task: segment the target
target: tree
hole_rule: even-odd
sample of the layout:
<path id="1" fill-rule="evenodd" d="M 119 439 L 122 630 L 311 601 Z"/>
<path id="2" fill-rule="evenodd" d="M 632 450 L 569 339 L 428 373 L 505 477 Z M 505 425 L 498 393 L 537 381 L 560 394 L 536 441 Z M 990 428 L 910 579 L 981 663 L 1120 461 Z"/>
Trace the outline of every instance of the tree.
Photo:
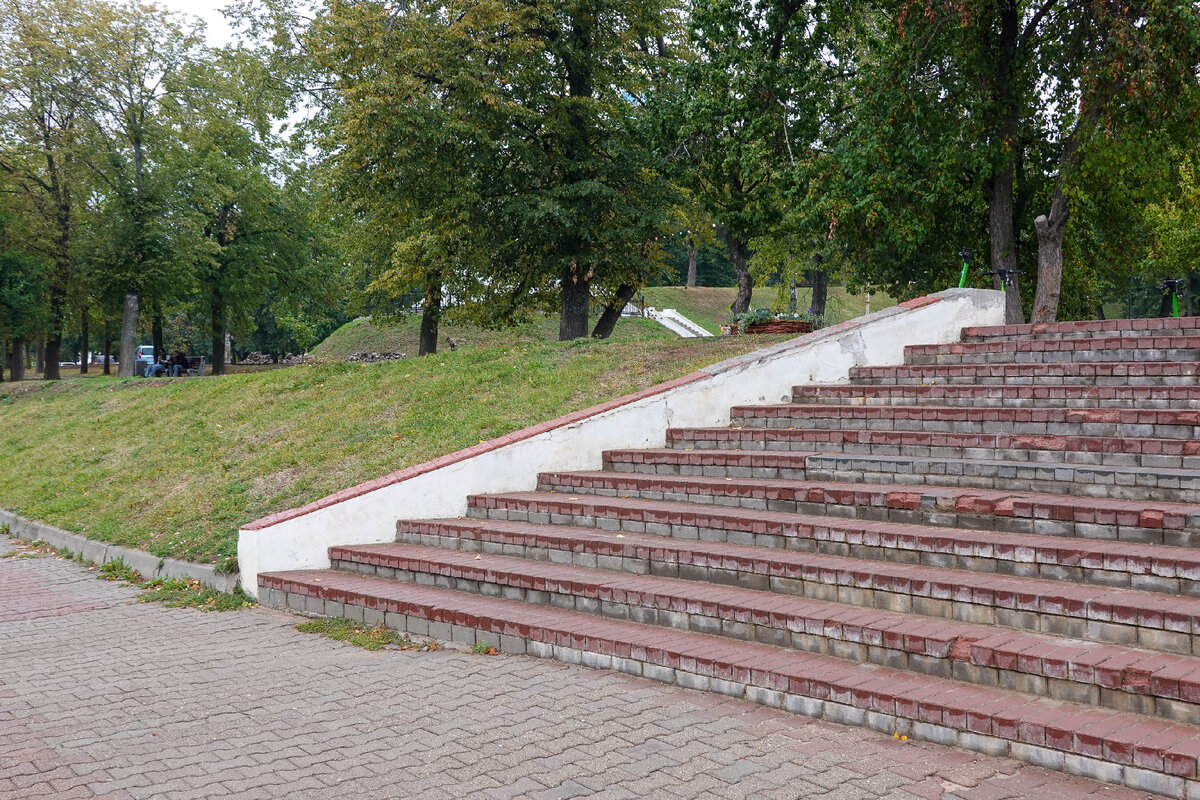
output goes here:
<path id="1" fill-rule="evenodd" d="M 22 380 L 24 375 L 24 347 L 31 333 L 39 331 L 44 323 L 45 310 L 42 304 L 45 295 L 43 283 L 46 276 L 44 266 L 19 249 L 10 237 L 11 219 L 0 214 L 0 343 L 13 342 L 10 380 Z M 8 348 L 0 345 L 0 381 Z"/>
<path id="2" fill-rule="evenodd" d="M 271 158 L 269 130 L 255 133 L 253 125 L 241 124 L 237 118 L 214 113 L 187 127 L 191 163 L 185 191 L 202 240 L 193 267 L 197 305 L 210 324 L 213 374 L 225 373 L 225 340 L 231 324 L 247 332 L 266 297 L 273 297 L 279 304 L 320 293 L 317 237 L 311 222 L 312 205 L 303 182 L 297 174 L 278 184 L 278 167 Z"/>
<path id="3" fill-rule="evenodd" d="M 447 300 L 484 324 L 506 324 L 531 307 L 556 302 L 560 316 L 560 340 L 586 336 L 592 287 L 605 287 L 616 297 L 661 269 L 661 252 L 651 243 L 663 231 L 672 195 L 639 135 L 641 99 L 661 10 L 657 5 L 626 0 L 573 0 L 568 3 L 491 1 L 480 3 L 413 3 L 397 8 L 368 2 L 328 11 L 311 40 L 318 61 L 334 81 L 325 142 L 336 186 L 350 201 L 356 226 L 369 223 L 380 241 L 371 260 L 381 272 L 376 287 L 404 294 L 415 288 L 423 294 L 422 353 L 436 347 L 436 323 Z"/>
<path id="4" fill-rule="evenodd" d="M 792 0 L 781 3 L 753 3 L 746 0 L 711 0 L 693 5 L 690 21 L 690 58 L 681 59 L 675 81 L 658 97 L 672 154 L 681 162 L 680 178 L 695 194 L 717 225 L 716 232 L 727 245 L 740 288 L 731 309 L 736 315 L 748 309 L 754 280 L 748 265 L 748 241 L 775 231 L 781 219 L 788 169 L 820 139 L 822 123 L 840 74 L 841 42 L 836 32 L 849 13 L 837 4 L 815 6 Z"/>
<path id="5" fill-rule="evenodd" d="M 108 259 L 104 273 L 108 284 L 124 297 L 118 374 L 123 377 L 133 376 L 142 293 L 161 296 L 175 279 L 174 267 L 181 262 L 172 242 L 171 203 L 169 165 L 179 144 L 177 137 L 181 118 L 187 115 L 187 87 L 181 80 L 190 62 L 201 59 L 201 39 L 197 31 L 186 29 L 176 16 L 153 7 L 131 4 L 114 6 L 97 3 L 83 56 L 91 79 L 80 91 L 98 156 L 87 162 L 106 191 Z"/>
<path id="6" fill-rule="evenodd" d="M 77 56 L 76 47 L 89 14 L 77 0 L 0 1 L 0 170 L 8 176 L 11 189 L 27 201 L 23 220 L 27 223 L 33 251 L 43 258 L 48 271 L 44 284 L 47 312 L 44 378 L 58 380 L 61 344 L 68 295 L 74 276 L 74 238 L 79 210 L 87 192 L 81 159 L 85 147 L 81 134 L 83 111 L 78 88 L 87 81 L 88 68 Z"/>
<path id="7" fill-rule="evenodd" d="M 826 204 L 827 217 L 836 221 L 843 244 L 857 256 L 868 253 L 879 283 L 926 286 L 933 280 L 948 282 L 959 246 L 985 244 L 992 269 L 1038 273 L 1032 319 L 1045 322 L 1056 318 L 1062 281 L 1063 247 L 1073 206 L 1082 211 L 1081 199 L 1121 180 L 1122 166 L 1111 172 L 1083 170 L 1089 152 L 1115 141 L 1129 145 L 1170 134 L 1190 106 L 1169 101 L 1194 95 L 1200 38 L 1200 11 L 1187 4 L 1166 1 L 1129 4 L 1071 0 L 940 3 L 905 0 L 879 6 L 879 26 L 855 89 L 858 98 L 853 119 L 822 168 L 835 202 Z M 1009 319 L 1022 312 L 1010 306 Z"/>
<path id="8" fill-rule="evenodd" d="M 1189 315 L 1195 312 L 1197 274 L 1200 270 L 1200 182 L 1197 175 L 1197 159 L 1193 152 L 1181 156 L 1178 169 L 1179 179 L 1176 191 L 1158 203 L 1149 205 L 1146 210 L 1146 222 L 1151 234 L 1151 243 L 1145 266 L 1149 276 L 1156 280 L 1171 279 L 1185 279 L 1182 289 Z"/>

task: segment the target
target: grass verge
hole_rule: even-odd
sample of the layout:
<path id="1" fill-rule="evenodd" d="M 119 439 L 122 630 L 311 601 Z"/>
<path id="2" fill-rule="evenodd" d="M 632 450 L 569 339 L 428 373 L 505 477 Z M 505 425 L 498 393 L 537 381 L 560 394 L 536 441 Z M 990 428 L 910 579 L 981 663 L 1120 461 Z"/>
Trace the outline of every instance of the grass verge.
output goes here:
<path id="1" fill-rule="evenodd" d="M 437 642 L 430 640 L 414 640 L 407 634 L 398 633 L 380 624 L 372 627 L 347 618 L 320 618 L 296 625 L 299 632 L 318 634 L 339 641 L 343 641 L 368 650 L 393 649 L 429 652 L 441 649 Z"/>
<path id="2" fill-rule="evenodd" d="M 202 584 L 195 579 L 154 579 L 137 584 L 139 588 L 145 591 L 138 595 L 139 602 L 157 602 L 173 608 L 193 608 L 203 611 L 231 611 L 254 606 L 255 602 L 238 587 L 231 593 L 220 592 Z"/>

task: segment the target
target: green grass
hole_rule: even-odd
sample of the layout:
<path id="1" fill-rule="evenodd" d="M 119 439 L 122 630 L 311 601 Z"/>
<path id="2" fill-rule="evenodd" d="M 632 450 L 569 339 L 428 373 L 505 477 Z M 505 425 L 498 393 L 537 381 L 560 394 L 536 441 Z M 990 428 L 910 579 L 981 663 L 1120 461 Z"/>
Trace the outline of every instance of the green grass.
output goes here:
<path id="1" fill-rule="evenodd" d="M 233 593 L 220 592 L 204 585 L 194 579 L 154 579 L 137 584 L 144 591 L 138 595 L 139 602 L 158 602 L 170 607 L 194 608 L 203 611 L 231 611 L 254 606 L 254 600 L 243 593 L 239 586 Z"/>
<path id="2" fill-rule="evenodd" d="M 642 293 L 648 305 L 658 308 L 674 308 L 688 318 L 715 334 L 721 325 L 728 325 L 731 319 L 729 308 L 737 294 L 736 288 L 714 287 L 664 287 L 647 287 Z M 831 285 L 828 289 L 825 320 L 827 325 L 834 325 L 865 313 L 866 295 L 852 295 L 843 287 Z M 757 287 L 752 295 L 751 308 L 770 308 L 777 303 L 777 290 L 773 288 Z M 895 301 L 887 295 L 875 291 L 871 296 L 871 310 L 875 311 L 895 305 Z M 811 301 L 811 289 L 801 288 L 799 292 L 799 306 L 802 313 Z"/>
<path id="3" fill-rule="evenodd" d="M 530 334 L 496 338 L 431 357 L 374 364 L 327 363 L 192 380 L 89 378 L 0 384 L 0 507 L 97 539 L 168 556 L 233 568 L 238 526 L 261 516 L 303 504 L 370 479 L 665 380 L 780 340 L 776 337 L 722 337 L 715 339 L 678 339 L 649 322 L 623 320 L 612 341 L 542 342 Z"/>
<path id="4" fill-rule="evenodd" d="M 97 576 L 101 579 L 133 584 L 141 583 L 143 579 L 139 572 L 126 564 L 122 558 L 108 561 L 101 565 Z"/>
<path id="5" fill-rule="evenodd" d="M 363 352 L 398 353 L 414 356 L 419 352 L 420 315 L 410 315 L 394 322 L 376 322 L 367 318 L 360 318 L 345 324 L 312 351 L 311 356 L 323 360 L 344 360 L 350 355 Z M 523 325 L 502 330 L 486 330 L 473 325 L 443 323 L 439 328 L 438 350 L 451 353 L 451 339 L 456 350 L 548 343 L 558 339 L 558 318 L 540 316 Z M 643 337 L 670 339 L 676 335 L 650 320 L 623 318 L 613 333 L 616 339 Z"/>
<path id="6" fill-rule="evenodd" d="M 297 630 L 304 633 L 315 633 L 339 641 L 345 641 L 355 646 L 374 651 L 387 647 L 404 650 L 433 651 L 440 649 L 439 645 L 432 640 L 416 641 L 407 634 L 401 634 L 387 628 L 381 624 L 371 627 L 347 618 L 322 618 L 296 625 Z"/>

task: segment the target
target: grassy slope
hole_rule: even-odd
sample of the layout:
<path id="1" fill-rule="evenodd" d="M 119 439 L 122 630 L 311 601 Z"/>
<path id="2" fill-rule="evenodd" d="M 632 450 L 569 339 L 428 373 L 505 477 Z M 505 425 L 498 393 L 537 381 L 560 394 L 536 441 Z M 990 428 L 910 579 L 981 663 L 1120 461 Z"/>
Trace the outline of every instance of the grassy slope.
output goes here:
<path id="1" fill-rule="evenodd" d="M 719 326 L 728 324 L 730 320 L 729 308 L 736 296 L 736 288 L 681 287 L 649 287 L 643 290 L 647 304 L 659 308 L 674 308 L 687 317 L 714 333 L 718 332 Z M 842 286 L 830 286 L 828 290 L 826 320 L 827 324 L 835 324 L 862 315 L 865 309 L 865 295 L 850 295 Z M 769 308 L 776 302 L 776 289 L 759 287 L 753 292 L 751 308 Z M 895 301 L 883 293 L 876 292 L 871 295 L 871 309 L 875 311 L 895 305 Z M 801 288 L 799 293 L 801 306 L 805 305 L 811 298 L 811 289 Z"/>
<path id="2" fill-rule="evenodd" d="M 536 330 L 522 331 L 504 343 L 464 347 L 432 357 L 375 364 L 328 363 L 194 380 L 89 378 L 49 382 L 0 383 L 0 507 L 105 540 L 191 560 L 220 562 L 235 553 L 237 526 L 265 514 L 302 504 L 340 489 L 589 405 L 688 373 L 697 368 L 778 341 L 778 337 L 726 337 L 708 340 L 680 340 L 645 322 L 625 320 L 612 341 L 568 343 L 537 341 Z"/>
<path id="3" fill-rule="evenodd" d="M 345 324 L 311 351 L 316 358 L 342 360 L 353 353 L 366 352 L 416 354 L 419 350 L 419 317 L 411 314 L 396 322 L 376 323 L 364 317 Z M 442 324 L 439 328 L 439 350 L 449 350 L 449 339 L 453 338 L 457 348 L 464 349 L 479 347 L 546 342 L 557 338 L 557 319 L 542 317 L 520 327 L 496 331 L 489 331 L 470 325 Z M 619 337 L 641 334 L 669 338 L 674 335 L 655 323 L 626 319 L 618 327 Z"/>

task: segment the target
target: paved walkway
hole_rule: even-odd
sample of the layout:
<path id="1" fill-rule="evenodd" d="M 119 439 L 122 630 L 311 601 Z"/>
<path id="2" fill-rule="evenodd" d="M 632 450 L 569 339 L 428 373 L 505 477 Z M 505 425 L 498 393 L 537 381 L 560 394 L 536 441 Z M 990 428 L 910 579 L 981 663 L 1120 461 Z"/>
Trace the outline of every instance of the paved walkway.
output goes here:
<path id="1" fill-rule="evenodd" d="M 390 651 L 372 653 L 293 630 L 298 617 L 263 609 L 208 614 L 134 602 L 135 590 L 99 580 L 75 563 L 45 557 L 0 559 L 0 800 L 35 798 L 239 798 L 338 798 L 700 798 L 958 798 L 976 800 L 1011 798 L 1143 798 L 1148 796 L 1001 759 L 909 742 L 643 680 L 525 657 Z M 12 540 L 0 536 L 0 554 L 11 550 Z"/>

